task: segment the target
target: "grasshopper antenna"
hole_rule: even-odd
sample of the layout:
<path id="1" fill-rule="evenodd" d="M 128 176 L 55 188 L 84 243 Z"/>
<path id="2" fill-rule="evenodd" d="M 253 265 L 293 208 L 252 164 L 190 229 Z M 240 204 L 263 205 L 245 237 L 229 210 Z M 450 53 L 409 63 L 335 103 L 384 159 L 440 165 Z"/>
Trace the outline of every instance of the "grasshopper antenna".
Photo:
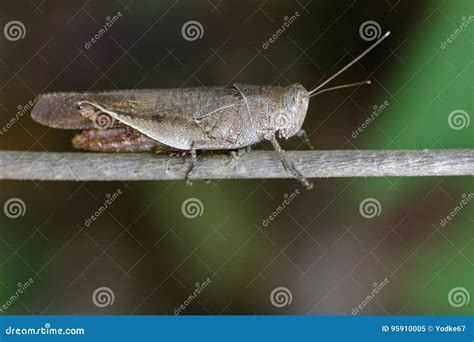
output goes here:
<path id="1" fill-rule="evenodd" d="M 369 85 L 372 83 L 371 80 L 364 80 L 366 81 L 362 81 L 348 84 L 341 85 L 323 89 L 316 92 L 312 92 L 310 93 L 310 97 L 311 97 L 330 91 L 347 88 L 360 86 L 363 85 Z"/>
<path id="2" fill-rule="evenodd" d="M 313 89 L 309 93 L 310 97 L 314 96 L 323 92 L 326 91 L 344 88 L 366 84 L 370 84 L 369 81 L 360 82 L 331 88 L 326 89 L 319 92 L 318 91 L 324 86 L 341 74 L 361 59 L 390 35 L 390 31 L 387 31 L 384 35 L 353 60 L 319 85 Z"/>

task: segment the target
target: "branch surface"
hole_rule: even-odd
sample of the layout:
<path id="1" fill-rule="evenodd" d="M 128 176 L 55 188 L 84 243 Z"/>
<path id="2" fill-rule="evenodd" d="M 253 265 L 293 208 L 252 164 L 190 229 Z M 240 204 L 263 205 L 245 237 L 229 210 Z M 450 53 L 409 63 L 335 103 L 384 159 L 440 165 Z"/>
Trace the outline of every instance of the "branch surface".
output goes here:
<path id="1" fill-rule="evenodd" d="M 0 151 L 0 179 L 19 180 L 62 180 L 85 181 L 148 180 L 162 180 L 183 179 L 191 161 L 189 157 L 182 157 L 136 153 L 123 154 L 113 153 L 64 153 Z M 474 149 L 453 149 L 449 150 L 358 150 L 292 151 L 285 153 L 303 175 L 310 178 L 343 177 L 419 176 L 451 176 L 474 175 Z M 253 151 L 234 157 L 229 154 L 203 154 L 199 156 L 198 164 L 192 174 L 192 179 L 214 179 L 293 178 L 284 169 L 274 151 Z"/>

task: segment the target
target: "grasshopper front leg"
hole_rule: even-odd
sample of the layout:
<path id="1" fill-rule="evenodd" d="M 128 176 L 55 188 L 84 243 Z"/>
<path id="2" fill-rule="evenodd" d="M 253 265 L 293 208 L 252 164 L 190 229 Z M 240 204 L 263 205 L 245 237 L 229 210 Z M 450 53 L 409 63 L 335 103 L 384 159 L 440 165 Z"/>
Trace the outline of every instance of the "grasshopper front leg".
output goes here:
<path id="1" fill-rule="evenodd" d="M 310 141 L 307 133 L 304 129 L 300 129 L 295 135 L 295 136 L 300 137 L 305 144 L 312 150 L 314 149 L 314 148 Z"/>
<path id="2" fill-rule="evenodd" d="M 275 136 L 273 135 L 269 140 L 271 141 L 272 145 L 277 153 L 279 159 L 282 163 L 286 171 L 292 174 L 310 191 L 313 187 L 313 183 L 312 183 L 298 171 L 290 161 L 286 158 L 284 150 L 282 149 L 277 140 Z"/>

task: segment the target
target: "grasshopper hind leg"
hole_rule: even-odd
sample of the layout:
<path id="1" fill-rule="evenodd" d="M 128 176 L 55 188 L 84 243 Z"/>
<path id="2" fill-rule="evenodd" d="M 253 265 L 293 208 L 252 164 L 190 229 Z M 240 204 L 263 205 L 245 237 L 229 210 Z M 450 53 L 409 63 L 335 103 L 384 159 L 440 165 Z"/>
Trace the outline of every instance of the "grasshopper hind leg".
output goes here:
<path id="1" fill-rule="evenodd" d="M 142 152 L 166 149 L 166 146 L 147 137 L 137 131 L 127 127 L 115 127 L 117 128 L 112 128 L 100 130 L 97 129 L 85 130 L 82 133 L 76 134 L 72 141 L 73 148 L 84 150 L 98 152 Z"/>
<path id="2" fill-rule="evenodd" d="M 151 150 L 155 155 L 166 155 L 174 157 L 177 156 L 186 156 L 188 152 L 189 151 L 178 150 L 180 149 L 175 149 L 166 145 L 160 145 Z"/>

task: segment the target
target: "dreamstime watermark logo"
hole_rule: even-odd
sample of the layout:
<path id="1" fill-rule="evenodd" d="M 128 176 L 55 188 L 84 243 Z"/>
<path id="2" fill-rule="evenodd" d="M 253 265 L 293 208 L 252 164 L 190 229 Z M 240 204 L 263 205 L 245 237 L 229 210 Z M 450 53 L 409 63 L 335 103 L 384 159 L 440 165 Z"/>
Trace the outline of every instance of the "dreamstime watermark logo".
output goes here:
<path id="1" fill-rule="evenodd" d="M 366 21 L 360 25 L 359 30 L 359 34 L 362 39 L 366 41 L 372 41 L 377 39 L 380 38 L 382 31 L 380 26 L 376 21 L 371 20 L 367 21 Z"/>
<path id="2" fill-rule="evenodd" d="M 5 335 L 22 336 L 39 336 L 52 335 L 56 336 L 71 335 L 85 335 L 86 332 L 84 328 L 60 328 L 52 327 L 51 323 L 45 323 L 44 326 L 36 327 L 30 327 L 26 328 L 22 327 L 8 326 L 5 330 Z"/>
<path id="3" fill-rule="evenodd" d="M 82 115 L 91 120 L 94 128 L 100 130 L 105 130 L 110 128 L 114 126 L 115 121 L 113 117 L 107 113 L 105 109 L 102 108 L 96 104 L 86 101 L 80 101 L 76 103 L 76 107 Z"/>
<path id="4" fill-rule="evenodd" d="M 197 282 L 195 285 L 195 288 L 191 295 L 189 295 L 185 301 L 173 310 L 174 315 L 178 315 L 182 313 L 203 291 L 212 283 L 212 279 L 208 278 L 206 280 L 201 283 Z"/>
<path id="5" fill-rule="evenodd" d="M 188 41 L 195 41 L 202 38 L 204 33 L 204 29 L 201 23 L 195 20 L 190 20 L 183 24 L 182 28 L 181 29 L 181 33 L 183 38 Z"/>
<path id="6" fill-rule="evenodd" d="M 451 210 L 449 214 L 445 217 L 441 219 L 440 224 L 444 228 L 450 220 L 451 221 L 460 211 L 464 209 L 467 204 L 473 199 L 474 199 L 474 193 L 470 193 L 468 194 L 462 194 L 461 197 L 462 198 L 458 205 Z"/>
<path id="7" fill-rule="evenodd" d="M 371 219 L 375 217 L 380 215 L 381 213 L 382 208 L 380 203 L 377 199 L 373 198 L 367 198 L 362 201 L 361 202 L 359 206 L 359 210 L 362 217 L 369 219 Z"/>
<path id="8" fill-rule="evenodd" d="M 454 130 L 460 130 L 469 127 L 470 123 L 470 117 L 469 115 L 466 111 L 458 109 L 451 112 L 448 116 L 448 123 L 450 128 Z"/>
<path id="9" fill-rule="evenodd" d="M 18 198 L 11 198 L 5 202 L 4 207 L 4 212 L 7 217 L 13 219 L 15 219 L 21 216 L 24 216 L 26 212 L 26 207 L 25 203 L 22 199 Z"/>
<path id="10" fill-rule="evenodd" d="M 270 294 L 270 301 L 272 305 L 278 308 L 280 308 L 291 305 L 293 298 L 292 292 L 287 288 L 285 287 L 278 287 L 274 289 L 273 289 Z"/>
<path id="11" fill-rule="evenodd" d="M 284 21 L 280 28 L 277 29 L 267 40 L 262 43 L 262 48 L 265 50 L 279 38 L 300 16 L 300 14 L 297 10 L 293 15 L 283 17 Z"/>
<path id="12" fill-rule="evenodd" d="M 182 204 L 181 209 L 182 213 L 186 218 L 193 219 L 197 217 L 202 215 L 204 211 L 204 207 L 203 202 L 196 198 L 187 198 Z"/>
<path id="13" fill-rule="evenodd" d="M 0 135 L 3 135 L 2 136 L 7 133 L 9 129 L 15 125 L 20 119 L 22 116 L 30 111 L 34 105 L 35 101 L 31 100 L 26 104 L 24 105 L 18 105 L 17 107 L 17 111 L 14 117 L 11 118 L 0 130 Z"/>
<path id="14" fill-rule="evenodd" d="M 94 128 L 101 130 L 105 130 L 110 128 L 113 127 L 113 126 L 115 122 L 113 118 L 109 115 L 105 113 L 99 112 L 101 113 L 96 114 L 93 119 L 93 124 Z"/>
<path id="15" fill-rule="evenodd" d="M 463 33 L 464 29 L 468 27 L 469 24 L 473 21 L 474 21 L 474 16 L 470 15 L 469 17 L 464 16 L 461 18 L 462 22 L 450 35 L 448 35 L 450 36 L 440 43 L 440 48 L 444 50 L 445 49 L 446 49 L 448 45 L 452 43 L 457 37 Z"/>
<path id="16" fill-rule="evenodd" d="M 16 20 L 14 20 L 9 22 L 4 26 L 4 35 L 7 40 L 12 41 L 17 41 L 26 37 L 26 28 L 24 24 L 20 21 Z"/>
<path id="17" fill-rule="evenodd" d="M 289 194 L 285 193 L 283 197 L 285 197 L 284 198 L 281 203 L 269 216 L 262 220 L 262 226 L 267 227 L 270 223 L 272 221 L 284 210 L 288 207 L 295 198 L 301 193 L 299 189 L 295 189 L 295 191 Z"/>
<path id="18" fill-rule="evenodd" d="M 108 193 L 106 195 L 106 199 L 103 204 L 99 207 L 95 213 L 88 218 L 85 219 L 84 224 L 87 228 L 88 227 L 110 207 L 123 193 L 122 193 L 121 189 L 118 189 L 117 191 L 112 194 Z"/>
<path id="19" fill-rule="evenodd" d="M 88 41 L 84 43 L 84 47 L 87 51 L 88 50 L 96 43 L 100 40 L 100 39 L 115 23 L 119 21 L 119 20 L 123 15 L 119 10 L 116 14 L 111 17 L 109 16 L 106 17 L 106 22 L 100 30 Z"/>
<path id="20" fill-rule="evenodd" d="M 382 104 L 373 106 L 373 110 L 371 114 L 362 124 L 358 126 L 358 128 L 352 131 L 352 138 L 355 139 L 377 118 L 381 113 L 385 111 L 388 106 L 389 108 L 390 102 L 386 99 Z"/>
<path id="21" fill-rule="evenodd" d="M 373 288 L 371 292 L 362 300 L 363 301 L 351 310 L 352 315 L 356 315 L 362 311 L 376 296 L 389 282 L 389 278 L 385 278 L 385 279 L 378 283 L 376 282 L 373 283 Z"/>
<path id="22" fill-rule="evenodd" d="M 34 283 L 34 279 L 30 278 L 25 282 L 23 283 L 19 282 L 17 285 L 17 288 L 14 294 L 9 297 L 0 307 L 0 312 L 2 312 L 6 311 L 10 307 L 19 299 L 22 294 L 26 292 L 29 287 Z"/>
<path id="23" fill-rule="evenodd" d="M 108 287 L 99 287 L 93 292 L 92 296 L 92 300 L 95 306 L 101 308 L 102 308 L 113 305 L 113 304 L 115 300 L 115 295 L 112 289 Z"/>
<path id="24" fill-rule="evenodd" d="M 295 116 L 297 116 L 297 112 L 298 108 L 292 100 L 298 96 L 298 90 L 292 89 L 291 96 L 287 96 L 283 97 L 280 105 L 276 108 L 269 104 L 267 104 L 267 111 L 271 113 L 268 124 L 269 124 L 269 129 L 276 129 L 282 135 L 282 130 L 292 126 L 293 121 L 296 121 Z M 280 136 L 286 138 L 286 136 Z"/>
<path id="25" fill-rule="evenodd" d="M 281 110 L 273 113 L 271 117 L 271 127 L 278 130 L 283 128 L 288 127 L 291 121 L 288 114 L 285 110 Z"/>
<path id="26" fill-rule="evenodd" d="M 450 290 L 448 294 L 448 303 L 453 307 L 457 308 L 468 305 L 470 301 L 470 295 L 467 289 L 463 287 L 455 287 Z"/>

